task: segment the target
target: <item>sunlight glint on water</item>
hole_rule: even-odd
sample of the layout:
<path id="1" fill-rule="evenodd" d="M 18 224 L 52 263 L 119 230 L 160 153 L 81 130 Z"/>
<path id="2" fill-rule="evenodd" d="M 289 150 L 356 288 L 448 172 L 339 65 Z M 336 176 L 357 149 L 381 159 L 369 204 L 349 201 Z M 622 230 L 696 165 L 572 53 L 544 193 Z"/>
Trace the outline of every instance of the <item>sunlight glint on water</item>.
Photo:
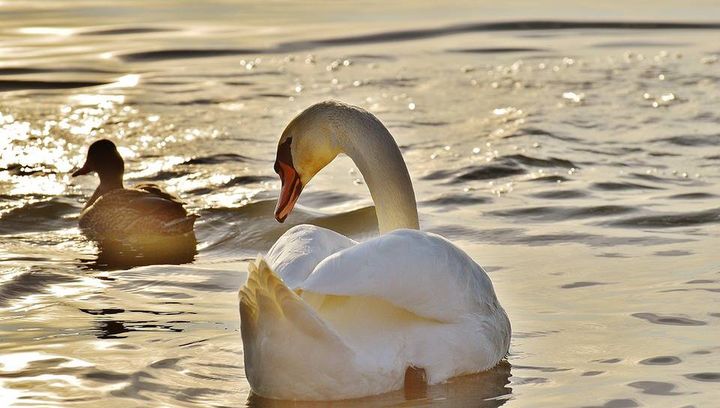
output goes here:
<path id="1" fill-rule="evenodd" d="M 298 210 L 282 225 L 271 217 L 280 184 L 272 168 L 277 140 L 288 121 L 305 106 L 331 97 L 369 109 L 386 124 L 400 145 L 414 181 L 422 228 L 450 238 L 487 269 L 514 328 L 509 360 L 490 372 L 433 387 L 424 395 L 393 394 L 332 406 L 413 405 L 512 407 L 559 406 L 713 406 L 720 375 L 719 324 L 720 246 L 720 91 L 718 25 L 684 26 L 658 24 L 678 20 L 706 24 L 720 14 L 716 2 L 604 5 L 581 10 L 563 2 L 507 4 L 464 2 L 438 9 L 434 2 L 305 4 L 297 2 L 242 2 L 178 3 L 128 1 L 111 6 L 95 1 L 39 2 L 0 2 L 0 48 L 6 57 L 0 65 L 0 405 L 149 406 L 285 406 L 248 395 L 239 332 L 237 290 L 245 279 L 246 261 L 263 252 L 290 226 L 308 221 L 363 240 L 374 235 L 375 221 L 367 188 L 353 163 L 343 156 L 315 178 L 303 194 Z M 113 138 L 125 159 L 127 183 L 154 182 L 181 196 L 202 217 L 197 221 L 198 254 L 192 264 L 115 268 L 76 230 L 78 213 L 98 182 L 93 177 L 69 178 L 93 139 Z M 601 27 L 586 22 L 588 13 L 609 23 Z M 531 18 L 556 20 L 552 23 L 512 24 Z M 618 24 L 629 19 L 647 24 Z"/>

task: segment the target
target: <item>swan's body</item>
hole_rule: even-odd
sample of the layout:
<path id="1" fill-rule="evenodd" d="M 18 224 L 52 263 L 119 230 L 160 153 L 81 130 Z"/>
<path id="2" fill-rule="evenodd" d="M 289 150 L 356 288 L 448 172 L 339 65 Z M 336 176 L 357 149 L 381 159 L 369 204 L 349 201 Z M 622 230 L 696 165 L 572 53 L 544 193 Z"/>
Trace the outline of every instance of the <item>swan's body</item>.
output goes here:
<path id="1" fill-rule="evenodd" d="M 346 152 L 355 162 L 364 176 L 376 204 L 381 236 L 359 243 L 332 231 L 309 225 L 300 225 L 289 230 L 273 245 L 265 259 L 251 264 L 248 281 L 241 291 L 241 324 L 247 377 L 255 393 L 268 398 L 304 400 L 334 400 L 373 395 L 401 388 L 408 367 L 423 369 L 430 384 L 442 382 L 454 376 L 482 371 L 493 367 L 507 354 L 510 337 L 510 322 L 497 300 L 489 277 L 467 254 L 439 235 L 419 231 L 413 190 L 404 162 L 392 137 L 375 117 L 360 109 L 332 102 L 312 106 L 291 122 L 281 139 L 276 166 L 283 180 L 283 191 L 275 217 L 284 220 L 306 182 L 339 152 Z"/>
<path id="2" fill-rule="evenodd" d="M 163 191 L 155 184 L 142 184 L 132 188 L 124 188 L 123 181 L 124 163 L 114 144 L 108 140 L 99 140 L 90 146 L 87 160 L 83 167 L 75 172 L 73 176 L 83 175 L 92 172 L 97 172 L 100 178 L 100 183 L 80 214 L 79 221 L 80 228 L 89 238 L 99 241 L 115 240 L 120 241 L 129 241 L 154 242 L 166 236 L 180 236 L 193 233 L 194 222 L 197 216 L 186 211 L 178 198 Z"/>

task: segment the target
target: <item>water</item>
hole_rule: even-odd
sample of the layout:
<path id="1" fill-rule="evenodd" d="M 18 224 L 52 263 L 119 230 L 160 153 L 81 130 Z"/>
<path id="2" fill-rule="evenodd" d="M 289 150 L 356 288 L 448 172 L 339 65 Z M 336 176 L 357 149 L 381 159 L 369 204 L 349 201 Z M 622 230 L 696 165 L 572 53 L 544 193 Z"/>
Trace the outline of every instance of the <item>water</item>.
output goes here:
<path id="1" fill-rule="evenodd" d="M 720 79 L 718 5 L 714 2 L 595 6 L 589 11 L 607 24 L 580 23 L 588 12 L 558 1 L 552 6 L 463 3 L 438 9 L 431 3 L 354 3 L 216 2 L 199 6 L 189 2 L 127 2 L 111 7 L 95 1 L 51 2 L 0 2 L 2 62 L 0 68 L 0 374 L 0 405 L 147 406 L 284 406 L 248 395 L 239 332 L 237 290 L 244 280 L 247 260 L 265 251 L 291 225 L 309 221 L 362 240 L 375 234 L 374 210 L 361 177 L 348 158 L 339 159 L 312 181 L 286 224 L 277 224 L 271 216 L 280 183 L 271 169 L 277 140 L 286 123 L 300 110 L 316 101 L 334 98 L 365 107 L 380 117 L 400 143 L 415 185 L 422 227 L 450 238 L 488 269 L 515 333 L 507 362 L 489 373 L 457 379 L 419 394 L 395 393 L 345 405 L 534 406 L 713 406 L 716 402 L 720 362 L 718 293 L 720 289 L 720 133 Z M 117 141 L 126 160 L 128 183 L 156 181 L 182 197 L 201 217 L 197 223 L 198 252 L 192 264 L 120 267 L 107 260 L 77 229 L 77 214 L 97 183 L 92 177 L 70 179 L 69 172 L 83 160 L 88 143 L 102 136 Z M 515 23 L 531 18 L 553 18 L 555 22 Z M 698 25 L 660 24 L 680 20 Z"/>

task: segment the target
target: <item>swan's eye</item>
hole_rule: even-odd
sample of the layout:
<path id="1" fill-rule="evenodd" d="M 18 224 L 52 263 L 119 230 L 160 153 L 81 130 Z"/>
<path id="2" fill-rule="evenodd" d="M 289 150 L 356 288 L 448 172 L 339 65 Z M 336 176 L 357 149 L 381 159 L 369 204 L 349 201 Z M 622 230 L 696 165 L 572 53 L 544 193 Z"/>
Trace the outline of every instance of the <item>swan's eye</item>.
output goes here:
<path id="1" fill-rule="evenodd" d="M 280 166 L 278 161 L 276 159 L 274 166 L 274 171 L 277 173 L 275 174 L 281 175 L 281 166 Z"/>
<path id="2" fill-rule="evenodd" d="M 293 162 L 291 152 L 292 137 L 288 137 L 283 143 L 278 146 L 277 155 L 274 167 L 275 172 L 279 175 L 282 175 L 282 167 L 279 163 L 284 163 L 292 168 L 293 166 Z"/>

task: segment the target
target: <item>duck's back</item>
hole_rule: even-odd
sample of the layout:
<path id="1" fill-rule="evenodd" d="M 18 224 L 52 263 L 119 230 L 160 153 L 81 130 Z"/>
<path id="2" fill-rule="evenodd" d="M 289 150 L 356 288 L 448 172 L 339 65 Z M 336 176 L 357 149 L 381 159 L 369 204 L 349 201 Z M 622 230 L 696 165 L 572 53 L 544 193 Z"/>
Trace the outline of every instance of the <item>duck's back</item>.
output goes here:
<path id="1" fill-rule="evenodd" d="M 135 188 L 113 190 L 104 194 L 82 212 L 79 221 L 80 228 L 93 239 L 103 240 L 108 239 L 124 239 L 130 236 L 155 235 L 179 235 L 192 232 L 196 215 L 187 213 L 182 204 L 176 197 L 164 192 L 154 185 L 140 185 Z"/>

